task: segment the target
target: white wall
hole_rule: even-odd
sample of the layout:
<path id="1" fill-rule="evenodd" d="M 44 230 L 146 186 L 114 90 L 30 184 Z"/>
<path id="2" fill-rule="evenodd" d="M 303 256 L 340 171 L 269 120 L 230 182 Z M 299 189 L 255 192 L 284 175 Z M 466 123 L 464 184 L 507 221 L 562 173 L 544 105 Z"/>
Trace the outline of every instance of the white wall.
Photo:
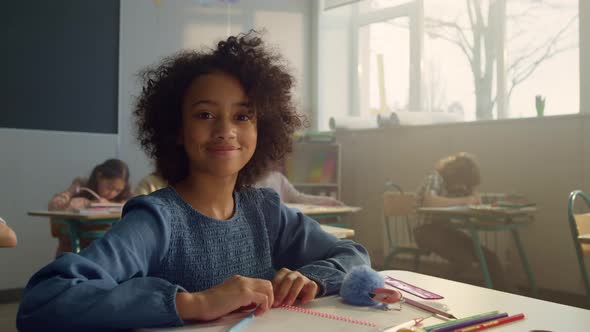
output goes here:
<path id="1" fill-rule="evenodd" d="M 0 176 L 2 185 L 0 187 L 0 214 L 17 233 L 19 243 L 16 248 L 0 249 L 0 290 L 23 287 L 31 275 L 54 257 L 57 241 L 50 236 L 48 219 L 28 216 L 26 211 L 46 209 L 48 201 L 55 192 L 65 190 L 75 176 L 87 176 L 93 166 L 116 155 L 117 135 L 31 130 L 7 129 L 0 128 Z"/>
<path id="2" fill-rule="evenodd" d="M 580 22 L 579 26 L 580 32 L 580 57 L 579 55 L 580 63 L 580 112 L 585 113 L 590 113 L 590 34 L 590 1 L 584 0 L 579 0 L 580 14 Z"/>
<path id="3" fill-rule="evenodd" d="M 159 7 L 155 1 L 133 0 L 121 0 L 119 83 L 119 135 L 104 135 L 81 133 L 4 129 L 0 128 L 0 173 L 2 186 L 0 186 L 0 213 L 18 233 L 19 243 L 18 248 L 0 250 L 0 290 L 23 287 L 32 274 L 51 260 L 55 252 L 56 241 L 50 237 L 48 220 L 25 215 L 28 210 L 44 209 L 53 193 L 65 189 L 74 176 L 87 175 L 93 166 L 109 158 L 118 156 L 129 164 L 133 183 L 152 170 L 149 163 L 135 141 L 131 116 L 132 106 L 139 90 L 139 85 L 135 75 L 141 68 L 181 49 L 202 46 L 212 47 L 216 41 L 227 36 L 228 28 L 231 34 L 247 31 L 252 28 L 267 28 L 265 39 L 269 44 L 274 44 L 290 63 L 298 83 L 295 94 L 303 110 L 308 110 L 310 103 L 310 68 L 311 0 L 301 1 L 277 0 L 248 0 L 240 1 L 230 7 L 217 1 L 210 1 L 211 6 L 202 6 L 200 1 L 188 0 L 160 1 Z M 228 25 L 228 11 L 231 18 Z"/>
<path id="4" fill-rule="evenodd" d="M 265 40 L 276 47 L 290 63 L 298 83 L 295 93 L 302 110 L 308 110 L 310 103 L 310 51 L 312 1 L 291 1 L 287 0 L 269 1 L 258 0 L 240 1 L 231 6 L 212 0 L 208 6 L 201 5 L 199 1 L 161 1 L 159 6 L 153 1 L 129 0 L 121 3 L 119 115 L 120 148 L 121 155 L 130 164 L 132 178 L 135 182 L 143 176 L 151 171 L 151 166 L 147 158 L 136 143 L 131 114 L 134 102 L 140 88 L 135 75 L 144 67 L 155 63 L 163 57 L 185 48 L 213 47 L 218 40 L 227 37 L 228 32 L 233 35 L 253 29 L 266 28 Z"/>
<path id="5" fill-rule="evenodd" d="M 342 145 L 342 199 L 350 205 L 362 206 L 363 210 L 350 217 L 356 231 L 357 239 L 368 247 L 373 261 L 380 265 L 386 249 L 382 212 L 382 195 L 385 181 L 390 179 L 408 191 L 414 191 L 439 158 L 461 151 L 471 152 L 477 156 L 481 167 L 482 181 L 481 192 L 494 192 L 521 193 L 538 205 L 535 222 L 520 231 L 521 236 L 532 267 L 540 287 L 578 293 L 583 289 L 567 218 L 567 201 L 569 193 L 576 189 L 590 191 L 590 115 L 570 115 L 554 117 L 531 118 L 426 126 L 413 126 L 383 129 L 337 132 L 337 139 Z M 525 282 L 513 241 L 507 233 L 499 236 L 499 257 L 509 265 L 511 276 Z"/>

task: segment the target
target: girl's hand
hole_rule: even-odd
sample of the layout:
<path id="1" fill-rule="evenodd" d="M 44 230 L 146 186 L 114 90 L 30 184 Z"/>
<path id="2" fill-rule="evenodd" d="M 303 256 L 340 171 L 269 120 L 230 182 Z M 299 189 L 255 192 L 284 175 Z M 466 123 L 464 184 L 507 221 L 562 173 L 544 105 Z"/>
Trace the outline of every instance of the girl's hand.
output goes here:
<path id="1" fill-rule="evenodd" d="M 277 272 L 272 282 L 274 290 L 274 302 L 273 306 L 277 307 L 281 305 L 292 305 L 298 297 L 300 298 L 302 304 L 309 302 L 315 298 L 319 289 L 317 283 L 311 280 L 297 271 L 292 271 L 286 268 L 283 268 Z"/>
<path id="2" fill-rule="evenodd" d="M 85 209 L 90 206 L 90 202 L 88 199 L 81 197 L 74 197 L 76 198 L 72 198 L 69 203 L 69 209 L 73 209 L 72 210 L 76 209 L 80 210 Z"/>
<path id="3" fill-rule="evenodd" d="M 78 193 L 82 182 L 80 178 L 75 178 L 72 182 L 67 191 L 72 195 L 74 195 Z"/>
<path id="4" fill-rule="evenodd" d="M 273 290 L 271 282 L 267 280 L 250 278 L 237 275 L 228 279 L 221 284 L 202 292 L 194 293 L 177 293 L 176 300 L 177 310 L 180 317 L 184 320 L 211 320 L 219 318 L 238 309 L 248 307 L 253 305 L 257 308 L 253 311 L 255 315 L 261 315 L 270 309 L 274 299 Z"/>

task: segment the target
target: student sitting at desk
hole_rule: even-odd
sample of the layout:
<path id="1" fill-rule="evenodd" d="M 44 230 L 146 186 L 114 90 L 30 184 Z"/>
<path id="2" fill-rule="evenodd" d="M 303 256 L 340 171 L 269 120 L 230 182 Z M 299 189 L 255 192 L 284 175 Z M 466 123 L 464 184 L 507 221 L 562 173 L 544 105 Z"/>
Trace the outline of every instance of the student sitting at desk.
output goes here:
<path id="1" fill-rule="evenodd" d="M 163 188 L 169 185 L 168 184 L 157 171 L 142 178 L 135 188 L 133 192 L 134 195 L 146 195 Z"/>
<path id="2" fill-rule="evenodd" d="M 110 202 L 123 203 L 131 196 L 129 178 L 129 171 L 127 165 L 123 161 L 116 159 L 109 159 L 104 162 L 94 167 L 88 179 L 80 178 L 74 179 L 69 187 L 66 191 L 55 194 L 49 202 L 48 207 L 49 211 L 60 210 L 79 210 L 88 208 L 91 202 Z M 69 235 L 64 234 L 63 229 L 64 225 L 50 220 L 52 236 L 59 239 L 57 254 L 72 251 Z M 82 225 L 83 230 L 106 230 L 110 228 L 110 225 Z M 82 239 L 81 245 L 82 249 L 86 247 L 92 242 L 88 239 Z"/>
<path id="3" fill-rule="evenodd" d="M 0 247 L 15 247 L 17 244 L 17 238 L 15 233 L 7 224 L 4 219 L 0 218 Z"/>
<path id="4" fill-rule="evenodd" d="M 262 178 L 256 182 L 255 187 L 260 188 L 270 188 L 275 190 L 279 195 L 283 203 L 304 204 L 321 205 L 334 206 L 344 206 L 344 203 L 334 198 L 327 196 L 313 195 L 303 194 L 296 189 L 281 172 L 275 170 L 271 170 Z"/>
<path id="5" fill-rule="evenodd" d="M 250 187 L 269 163 L 282 158 L 291 145 L 291 134 L 302 124 L 291 99 L 293 77 L 285 70 L 280 56 L 265 49 L 262 40 L 253 32 L 218 42 L 216 49 L 199 52 L 186 51 L 165 59 L 160 65 L 144 72 L 145 83 L 134 113 L 137 118 L 139 140 L 144 149 L 155 161 L 156 167 L 170 186 L 151 194 L 135 197 L 126 204 L 122 218 L 108 233 L 78 255 L 66 253 L 34 275 L 25 289 L 17 317 L 18 331 L 91 331 L 182 325 L 186 321 L 213 320 L 245 307 L 255 308 L 254 313 L 259 316 L 274 306 L 293 304 L 298 297 L 305 304 L 316 297 L 337 293 L 345 275 L 354 266 L 370 264 L 367 252 L 362 246 L 348 240 L 340 240 L 323 231 L 318 223 L 297 211 L 282 205 L 275 191 Z"/>
<path id="6" fill-rule="evenodd" d="M 423 184 L 417 191 L 417 207 L 440 207 L 464 205 L 474 205 L 481 204 L 481 199 L 476 189 L 480 182 L 480 169 L 473 156 L 466 153 L 460 153 L 439 160 L 435 170 L 427 176 Z M 478 261 L 473 246 L 473 242 L 470 236 L 461 231 L 451 227 L 442 220 L 431 220 L 430 222 L 417 227 L 414 231 L 415 240 L 418 246 L 433 252 L 447 260 L 451 265 L 453 274 L 458 274 Z M 483 247 L 484 254 L 495 288 L 503 290 L 511 290 L 508 286 L 502 266 L 496 254 L 487 248 Z"/>

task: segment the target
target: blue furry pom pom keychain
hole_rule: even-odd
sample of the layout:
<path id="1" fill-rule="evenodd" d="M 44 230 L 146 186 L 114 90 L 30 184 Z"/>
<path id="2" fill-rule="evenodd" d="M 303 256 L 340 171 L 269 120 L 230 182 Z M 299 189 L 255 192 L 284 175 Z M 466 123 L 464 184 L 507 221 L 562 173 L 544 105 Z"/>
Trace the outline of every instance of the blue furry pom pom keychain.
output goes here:
<path id="1" fill-rule="evenodd" d="M 384 288 L 385 283 L 384 278 L 368 266 L 359 266 L 352 269 L 345 276 L 340 291 L 340 295 L 346 303 L 359 306 L 372 306 L 381 303 L 388 304 L 392 304 L 400 301 L 402 297 L 401 293 L 394 290 Z"/>

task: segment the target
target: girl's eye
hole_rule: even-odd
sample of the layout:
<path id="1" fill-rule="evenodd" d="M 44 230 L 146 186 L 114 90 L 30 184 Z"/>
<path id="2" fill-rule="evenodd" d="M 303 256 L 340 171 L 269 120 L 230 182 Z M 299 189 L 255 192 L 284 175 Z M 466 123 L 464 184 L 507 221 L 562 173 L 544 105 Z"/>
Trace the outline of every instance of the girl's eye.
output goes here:
<path id="1" fill-rule="evenodd" d="M 237 116 L 237 120 L 242 121 L 247 121 L 251 120 L 251 115 L 247 114 L 240 114 Z"/>
<path id="2" fill-rule="evenodd" d="M 213 117 L 212 113 L 206 112 L 201 112 L 197 114 L 197 117 L 200 119 L 212 119 Z"/>

